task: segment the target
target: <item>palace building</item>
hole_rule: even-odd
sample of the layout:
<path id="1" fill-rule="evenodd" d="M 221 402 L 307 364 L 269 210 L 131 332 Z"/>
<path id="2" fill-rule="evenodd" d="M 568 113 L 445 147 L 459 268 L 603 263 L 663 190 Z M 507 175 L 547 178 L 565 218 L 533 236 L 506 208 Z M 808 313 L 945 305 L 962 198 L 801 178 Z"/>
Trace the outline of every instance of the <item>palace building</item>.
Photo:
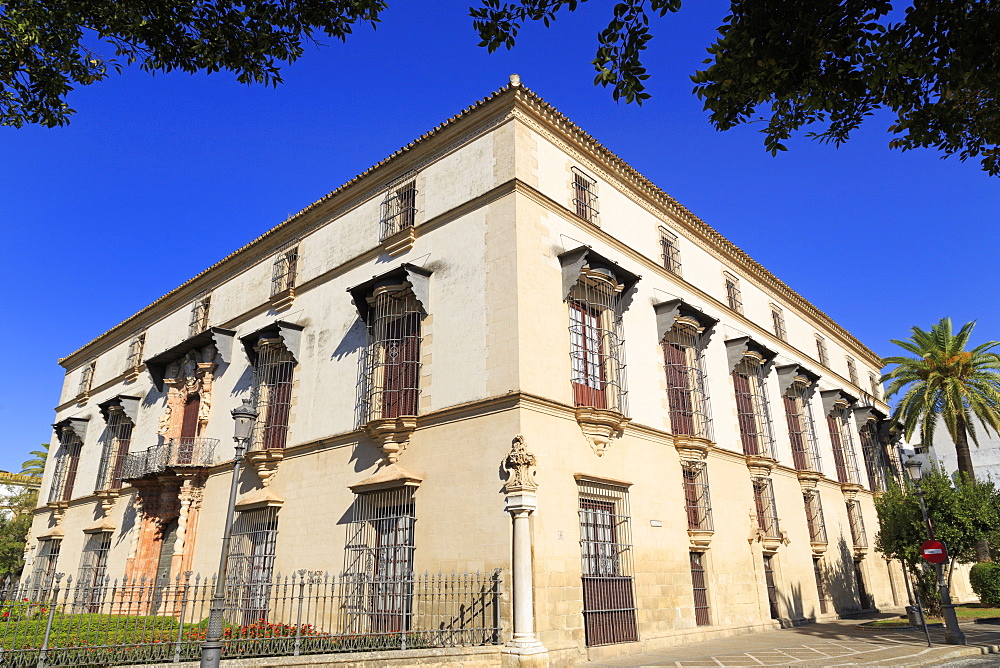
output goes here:
<path id="1" fill-rule="evenodd" d="M 256 417 L 238 493 L 228 577 L 259 581 L 301 569 L 405 580 L 417 573 L 501 570 L 500 644 L 476 660 L 555 665 L 906 604 L 902 572 L 872 548 L 878 523 L 872 499 L 895 473 L 877 354 L 513 77 L 510 84 L 461 112 L 61 360 L 67 372 L 56 412 L 54 443 L 31 533 L 25 577 L 39 584 L 63 572 L 81 581 L 118 578 L 158 580 L 217 570 L 234 453 L 231 410 L 248 401 Z M 245 598 L 247 618 L 275 616 L 265 595 Z M 393 623 L 406 627 L 415 608 L 405 601 L 394 609 Z"/>

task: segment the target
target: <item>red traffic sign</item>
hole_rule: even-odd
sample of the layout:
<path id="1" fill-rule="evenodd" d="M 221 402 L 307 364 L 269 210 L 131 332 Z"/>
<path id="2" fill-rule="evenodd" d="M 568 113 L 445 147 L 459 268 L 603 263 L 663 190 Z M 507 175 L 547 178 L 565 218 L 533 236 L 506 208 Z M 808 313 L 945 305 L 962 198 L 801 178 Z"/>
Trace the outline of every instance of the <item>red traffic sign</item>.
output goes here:
<path id="1" fill-rule="evenodd" d="M 921 544 L 921 556 L 927 561 L 933 564 L 939 564 L 944 562 L 947 558 L 947 551 L 945 546 L 942 542 L 934 540 L 929 540 Z"/>

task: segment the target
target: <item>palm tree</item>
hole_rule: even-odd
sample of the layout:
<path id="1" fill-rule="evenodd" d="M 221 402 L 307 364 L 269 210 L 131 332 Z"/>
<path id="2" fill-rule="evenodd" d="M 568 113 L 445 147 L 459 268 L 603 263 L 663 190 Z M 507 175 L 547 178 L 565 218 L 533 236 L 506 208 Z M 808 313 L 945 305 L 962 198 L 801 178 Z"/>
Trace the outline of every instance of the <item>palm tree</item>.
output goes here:
<path id="1" fill-rule="evenodd" d="M 21 475 L 43 476 L 49 451 L 50 444 L 44 442 L 41 446 L 43 450 L 32 451 L 28 453 L 34 457 L 26 461 L 22 465 Z"/>
<path id="2" fill-rule="evenodd" d="M 893 419 L 902 424 L 905 437 L 909 439 L 918 428 L 921 442 L 931 443 L 938 420 L 943 420 L 956 449 L 958 469 L 968 480 L 976 479 L 968 439 L 979 445 L 976 421 L 988 435 L 991 430 L 1000 434 L 1000 356 L 990 350 L 1000 345 L 999 341 L 990 341 L 967 351 L 966 346 L 976 322 L 968 322 L 954 335 L 951 318 L 944 318 L 927 332 L 914 325 L 910 339 L 891 341 L 916 357 L 887 357 L 882 360 L 885 365 L 896 364 L 881 380 L 891 382 L 886 391 L 886 399 L 903 392 L 893 412 Z M 989 561 L 989 552 L 985 543 L 976 547 L 979 561 Z"/>

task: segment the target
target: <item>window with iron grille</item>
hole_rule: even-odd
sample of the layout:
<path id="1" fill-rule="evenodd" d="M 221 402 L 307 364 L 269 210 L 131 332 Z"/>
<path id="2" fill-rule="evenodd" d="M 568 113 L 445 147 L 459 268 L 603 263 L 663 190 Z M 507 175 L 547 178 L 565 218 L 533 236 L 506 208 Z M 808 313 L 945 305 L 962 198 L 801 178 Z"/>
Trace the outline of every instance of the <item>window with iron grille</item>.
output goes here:
<path id="1" fill-rule="evenodd" d="M 189 337 L 193 337 L 203 332 L 209 328 L 209 322 L 211 303 L 211 295 L 205 295 L 196 299 L 192 306 L 189 327 Z"/>
<path id="2" fill-rule="evenodd" d="M 569 294 L 568 301 L 569 308 L 572 382 L 575 405 L 613 410 L 627 416 L 627 392 L 625 382 L 625 366 L 622 290 L 614 275 L 606 269 L 591 269 L 584 272 Z"/>
<path id="3" fill-rule="evenodd" d="M 706 461 L 684 461 L 682 465 L 683 484 L 685 499 L 685 505 L 689 530 L 713 531 L 712 512 Z"/>
<path id="4" fill-rule="evenodd" d="M 805 511 L 810 537 L 812 543 L 824 544 L 828 543 L 827 535 L 821 500 L 819 492 L 815 490 L 810 490 L 803 493 Z"/>
<path id="5" fill-rule="evenodd" d="M 888 490 L 888 463 L 886 455 L 879 442 L 876 422 L 870 419 L 860 427 L 859 432 L 869 489 L 874 492 L 882 492 Z"/>
<path id="6" fill-rule="evenodd" d="M 782 309 L 772 304 L 771 309 L 772 322 L 774 330 L 775 336 L 783 341 L 787 341 L 787 334 L 784 316 Z"/>
<path id="7" fill-rule="evenodd" d="M 793 463 L 797 470 L 803 470 L 822 471 L 810 399 L 810 387 L 807 379 L 797 379 L 788 387 L 783 396 L 783 401 L 790 440 L 792 449 Z"/>
<path id="8" fill-rule="evenodd" d="M 296 363 L 278 331 L 263 331 L 254 348 L 256 359 L 254 363 L 256 406 L 258 415 L 253 428 L 250 450 L 258 450 L 284 448 L 286 444 L 290 416 L 293 374 Z"/>
<path id="9" fill-rule="evenodd" d="M 227 611 L 231 622 L 244 625 L 267 619 L 270 611 L 274 562 L 275 558 L 278 520 L 278 507 L 267 507 L 256 509 L 239 511 L 233 524 L 226 576 L 229 587 Z"/>
<path id="10" fill-rule="evenodd" d="M 780 531 L 772 480 L 767 477 L 754 477 L 752 480 L 758 528 L 767 538 L 780 538 Z"/>
<path id="11" fill-rule="evenodd" d="M 597 224 L 598 220 L 598 208 L 597 185 L 596 180 L 573 166 L 572 170 L 573 178 L 574 210 L 579 217 L 589 222 Z"/>
<path id="12" fill-rule="evenodd" d="M 274 261 L 272 274 L 271 297 L 275 296 L 294 288 L 296 283 L 299 255 L 299 250 L 297 243 L 288 248 L 279 251 Z"/>
<path id="13" fill-rule="evenodd" d="M 91 389 L 96 368 L 96 360 L 90 362 L 82 369 L 80 379 L 78 390 L 78 395 L 88 395 Z"/>
<path id="14" fill-rule="evenodd" d="M 724 281 L 726 293 L 727 303 L 730 309 L 738 313 L 743 313 L 743 306 L 740 288 L 739 279 L 729 272 L 724 272 Z"/>
<path id="15" fill-rule="evenodd" d="M 400 283 L 398 279 L 395 284 L 378 286 L 368 299 L 369 308 L 367 314 L 368 346 L 360 362 L 365 366 L 366 385 L 363 412 L 367 414 L 367 421 L 404 416 L 417 415 L 421 361 L 421 324 L 424 314 L 423 308 L 406 282 Z"/>
<path id="16" fill-rule="evenodd" d="M 354 633 L 385 634 L 405 633 L 410 629 L 413 611 L 415 488 L 410 485 L 396 488 L 357 493 L 351 512 L 351 519 L 347 527 L 347 542 L 345 550 L 345 574 L 349 589 L 344 610 L 348 629 Z"/>
<path id="17" fill-rule="evenodd" d="M 869 378 L 872 394 L 875 399 L 881 399 L 882 387 L 878 377 L 874 373 L 869 373 Z"/>
<path id="18" fill-rule="evenodd" d="M 763 555 L 763 563 L 765 579 L 770 615 L 771 619 L 779 619 L 780 617 L 775 574 L 774 571 L 774 555 Z"/>
<path id="19" fill-rule="evenodd" d="M 79 463 L 82 446 L 82 441 L 79 435 L 70 427 L 64 427 L 59 434 L 60 444 L 56 454 L 53 477 L 49 495 L 49 502 L 68 501 L 72 498 L 72 494 Z"/>
<path id="20" fill-rule="evenodd" d="M 711 624 L 707 584 L 703 562 L 704 554 L 699 552 L 689 552 L 692 581 L 696 626 L 706 626 Z"/>
<path id="21" fill-rule="evenodd" d="M 663 349 L 672 433 L 680 435 L 689 435 L 712 439 L 711 420 L 703 361 L 704 344 L 703 329 L 692 318 L 680 317 L 660 342 Z"/>
<path id="22" fill-rule="evenodd" d="M 819 609 L 821 614 L 826 614 L 828 611 L 828 603 L 820 558 L 814 558 L 813 560 L 815 581 L 816 585 L 819 604 Z"/>
<path id="23" fill-rule="evenodd" d="M 859 381 L 857 369 L 855 360 L 851 356 L 846 356 L 846 361 L 849 377 L 851 383 L 857 386 Z"/>
<path id="24" fill-rule="evenodd" d="M 773 440 L 770 417 L 765 385 L 765 361 L 757 352 L 747 352 L 731 373 L 735 393 L 738 422 L 744 454 L 752 456 L 773 457 Z"/>
<path id="25" fill-rule="evenodd" d="M 381 213 L 381 235 L 380 240 L 384 240 L 402 230 L 412 228 L 415 222 L 416 200 L 416 193 L 415 180 L 409 180 L 399 185 L 390 187 L 383 199 Z"/>
<path id="26" fill-rule="evenodd" d="M 844 483 L 859 484 L 858 466 L 852 433 L 850 426 L 849 408 L 835 406 L 826 417 L 831 440 L 835 465 L 839 482 Z"/>
<path id="27" fill-rule="evenodd" d="M 638 641 L 633 583 L 632 549 L 627 487 L 579 479 L 579 499 L 584 615 L 586 642 L 588 646 Z"/>
<path id="28" fill-rule="evenodd" d="M 659 232 L 661 251 L 661 256 L 662 266 L 668 271 L 678 276 L 682 276 L 678 236 L 664 227 L 660 227 Z"/>
<path id="29" fill-rule="evenodd" d="M 101 605 L 101 592 L 106 579 L 107 558 L 110 550 L 112 539 L 112 532 L 102 532 L 89 534 L 81 555 L 81 560 L 77 580 L 75 584 L 75 596 L 74 605 L 77 612 L 99 612 Z"/>
<path id="30" fill-rule="evenodd" d="M 829 360 L 827 348 L 825 340 L 823 337 L 817 334 L 816 339 L 817 359 L 821 365 L 829 367 Z"/>
<path id="31" fill-rule="evenodd" d="M 38 553 L 34 561 L 31 580 L 32 586 L 44 590 L 52 587 L 59 557 L 61 546 L 61 539 L 39 540 Z"/>
<path id="32" fill-rule="evenodd" d="M 846 506 L 853 544 L 855 548 L 867 548 L 868 544 L 865 530 L 860 501 L 854 500 L 850 500 L 846 502 Z"/>
<path id="33" fill-rule="evenodd" d="M 129 345 L 126 364 L 126 371 L 130 371 L 138 368 L 144 363 L 142 359 L 145 345 L 145 334 L 143 333 L 132 338 Z"/>
<path id="34" fill-rule="evenodd" d="M 116 490 L 121 488 L 125 462 L 129 452 L 132 432 L 134 425 L 121 405 L 113 405 L 108 407 L 106 427 L 102 444 L 102 452 L 95 490 Z"/>

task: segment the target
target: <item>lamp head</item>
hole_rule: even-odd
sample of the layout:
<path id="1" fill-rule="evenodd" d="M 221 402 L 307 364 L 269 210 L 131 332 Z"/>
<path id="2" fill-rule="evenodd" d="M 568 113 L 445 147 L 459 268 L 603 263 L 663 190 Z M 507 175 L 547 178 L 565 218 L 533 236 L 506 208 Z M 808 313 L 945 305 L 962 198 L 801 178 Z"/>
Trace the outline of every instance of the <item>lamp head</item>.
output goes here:
<path id="1" fill-rule="evenodd" d="M 912 481 L 917 481 L 920 479 L 921 475 L 922 462 L 914 457 L 912 457 L 903 463 L 909 476 Z"/>
<path id="2" fill-rule="evenodd" d="M 231 410 L 231 414 L 235 422 L 234 439 L 239 442 L 244 442 L 249 439 L 252 427 L 254 422 L 258 416 L 251 403 L 250 399 L 244 399 L 241 407 Z"/>

